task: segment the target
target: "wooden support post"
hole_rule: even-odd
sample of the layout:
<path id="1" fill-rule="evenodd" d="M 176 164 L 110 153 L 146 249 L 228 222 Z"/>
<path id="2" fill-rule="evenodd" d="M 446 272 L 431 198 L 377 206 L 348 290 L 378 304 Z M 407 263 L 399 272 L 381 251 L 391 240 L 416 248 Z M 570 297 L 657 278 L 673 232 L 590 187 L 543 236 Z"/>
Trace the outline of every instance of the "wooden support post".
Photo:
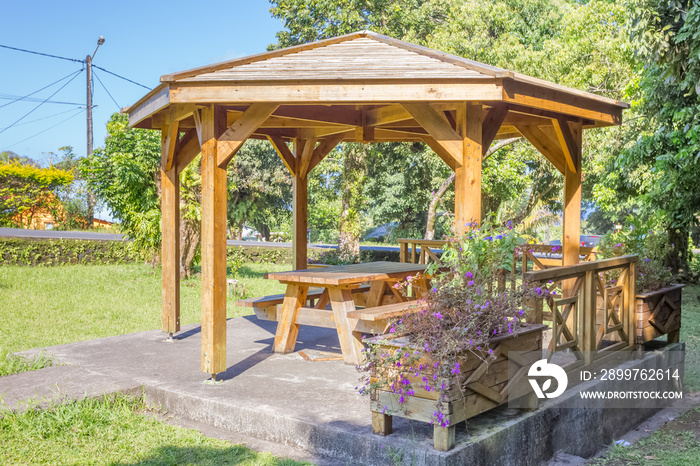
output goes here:
<path id="1" fill-rule="evenodd" d="M 453 425 L 447 427 L 443 427 L 436 425 L 434 427 L 434 449 L 441 451 L 448 451 L 455 447 L 455 439 L 456 427 Z"/>
<path id="2" fill-rule="evenodd" d="M 210 108 L 202 109 L 201 120 L 202 148 L 202 225 L 201 230 L 202 280 L 202 312 L 201 335 L 202 354 L 201 363 L 202 371 L 213 375 L 226 370 L 226 314 L 227 310 L 226 277 L 226 256 L 227 252 L 226 237 L 227 196 L 226 187 L 226 169 L 218 164 L 217 139 L 226 129 L 226 113 L 218 108 L 214 109 Z"/>
<path id="3" fill-rule="evenodd" d="M 304 150 L 308 144 L 313 144 L 311 141 L 297 138 L 294 142 L 294 154 L 297 165 L 297 169 L 293 179 L 293 239 L 292 252 L 294 263 L 294 268 L 298 270 L 307 268 L 307 264 L 308 254 L 307 250 L 308 208 L 308 201 L 307 192 L 308 186 L 307 173 L 302 168 L 302 158 L 305 152 L 309 154 L 310 150 Z"/>
<path id="4" fill-rule="evenodd" d="M 481 223 L 481 181 L 482 159 L 482 106 L 469 102 L 458 104 L 456 115 L 456 130 L 462 138 L 462 165 L 455 168 L 455 229 L 457 233 L 463 233 L 469 229 L 468 224 L 472 222 Z"/>
<path id="5" fill-rule="evenodd" d="M 581 122 L 571 125 L 571 130 L 577 150 L 577 155 L 575 159 L 577 163 L 576 170 L 573 170 L 567 165 L 565 169 L 564 190 L 563 237 L 563 266 L 579 264 L 580 242 L 581 195 L 581 159 L 582 129 Z M 563 284 L 564 297 L 569 297 L 573 286 L 574 280 L 565 280 Z"/>
<path id="6" fill-rule="evenodd" d="M 175 154 L 169 154 L 170 149 L 176 145 L 166 125 L 162 131 L 161 197 L 161 235 L 162 293 L 162 330 L 171 336 L 180 330 L 180 245 L 179 178 L 177 168 L 173 163 L 172 158 Z M 165 169 L 169 157 L 170 167 Z"/>
<path id="7" fill-rule="evenodd" d="M 400 262 L 404 263 L 408 262 L 408 244 L 407 242 L 403 242 L 401 243 L 400 244 Z"/>
<path id="8" fill-rule="evenodd" d="M 373 433 L 378 435 L 385 436 L 390 435 L 393 431 L 392 420 L 392 416 L 378 412 L 372 411 L 372 427 Z"/>

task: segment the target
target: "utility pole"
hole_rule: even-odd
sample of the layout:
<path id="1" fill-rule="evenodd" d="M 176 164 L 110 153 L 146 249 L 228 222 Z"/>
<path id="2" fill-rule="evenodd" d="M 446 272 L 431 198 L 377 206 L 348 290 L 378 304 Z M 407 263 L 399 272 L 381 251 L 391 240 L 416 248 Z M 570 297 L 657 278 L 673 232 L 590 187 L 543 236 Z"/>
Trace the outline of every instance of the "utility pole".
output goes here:
<path id="1" fill-rule="evenodd" d="M 92 155 L 93 147 L 93 125 L 92 110 L 93 106 L 92 101 L 92 61 L 100 45 L 104 43 L 105 40 L 103 36 L 100 36 L 97 42 L 97 46 L 92 55 L 87 55 L 85 60 L 86 68 L 87 100 L 87 151 L 86 156 Z M 92 228 L 94 220 L 94 215 L 95 197 L 93 192 L 88 189 L 87 192 L 87 214 L 86 219 L 88 228 Z"/>

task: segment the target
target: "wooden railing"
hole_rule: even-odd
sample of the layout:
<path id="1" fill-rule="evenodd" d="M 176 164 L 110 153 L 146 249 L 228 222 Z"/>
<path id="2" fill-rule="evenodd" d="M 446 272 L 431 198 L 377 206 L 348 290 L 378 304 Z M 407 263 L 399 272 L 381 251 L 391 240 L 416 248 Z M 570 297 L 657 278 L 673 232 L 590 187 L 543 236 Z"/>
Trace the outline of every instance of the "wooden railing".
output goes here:
<path id="1" fill-rule="evenodd" d="M 398 242 L 400 246 L 400 262 L 411 263 L 426 264 L 431 260 L 440 263 L 440 260 L 436 252 L 430 248 L 441 249 L 447 242 L 443 240 L 429 240 L 419 239 L 399 238 Z M 420 249 L 420 253 L 418 253 L 418 249 Z"/>
<path id="2" fill-rule="evenodd" d="M 562 246 L 539 244 L 533 244 L 524 246 L 524 251 L 522 255 L 522 269 L 523 273 L 527 272 L 529 268 L 528 264 L 532 262 L 532 270 L 541 270 L 553 267 L 558 267 L 562 266 L 562 257 L 561 259 L 562 250 Z M 580 262 L 590 262 L 596 260 L 597 252 L 597 248 L 585 247 L 579 247 Z"/>
<path id="3" fill-rule="evenodd" d="M 539 288 L 541 295 L 530 304 L 528 311 L 528 322 L 542 323 L 545 317 L 544 305 L 549 309 L 552 326 L 552 337 L 545 356 L 549 361 L 555 353 L 569 348 L 576 357 L 576 361 L 567 365 L 567 369 L 589 364 L 618 350 L 631 350 L 636 348 L 635 333 L 635 280 L 637 256 L 626 256 L 610 259 L 536 271 L 526 272 L 523 278 Z M 613 285 L 611 280 L 611 276 L 617 277 Z M 563 292 L 558 283 L 563 283 Z"/>

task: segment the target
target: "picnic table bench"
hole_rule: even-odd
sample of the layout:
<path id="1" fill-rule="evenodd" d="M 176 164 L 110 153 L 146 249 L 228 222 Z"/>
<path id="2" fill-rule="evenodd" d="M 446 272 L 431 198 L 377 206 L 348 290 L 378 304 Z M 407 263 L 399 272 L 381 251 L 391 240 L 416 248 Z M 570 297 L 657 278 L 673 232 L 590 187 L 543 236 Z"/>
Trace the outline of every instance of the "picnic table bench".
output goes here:
<path id="1" fill-rule="evenodd" d="M 307 325 L 337 329 L 344 361 L 349 364 L 359 364 L 362 359 L 362 334 L 380 334 L 386 332 L 392 319 L 420 309 L 417 302 L 402 295 L 391 285 L 397 281 L 424 271 L 426 265 L 388 262 L 370 263 L 266 274 L 265 278 L 278 280 L 288 286 L 285 295 L 275 295 L 238 301 L 237 305 L 252 307 L 258 318 L 278 322 L 273 351 L 284 353 L 294 351 L 299 325 Z"/>

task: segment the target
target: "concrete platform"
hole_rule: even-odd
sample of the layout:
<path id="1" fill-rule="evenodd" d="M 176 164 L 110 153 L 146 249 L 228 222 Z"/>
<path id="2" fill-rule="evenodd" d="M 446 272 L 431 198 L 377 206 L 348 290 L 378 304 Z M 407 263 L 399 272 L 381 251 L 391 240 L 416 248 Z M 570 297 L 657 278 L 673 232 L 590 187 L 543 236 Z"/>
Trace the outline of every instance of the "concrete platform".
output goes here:
<path id="1" fill-rule="evenodd" d="M 250 445 L 273 446 L 272 453 L 310 459 L 321 464 L 405 464 L 426 465 L 493 464 L 534 465 L 549 460 L 557 452 L 588 457 L 653 414 L 657 409 L 563 409 L 557 407 L 557 400 L 550 400 L 539 410 L 526 413 L 502 407 L 469 420 L 469 433 L 463 423 L 457 427 L 457 447 L 449 452 L 438 452 L 432 448 L 432 427 L 427 424 L 394 417 L 394 434 L 383 438 L 372 434 L 369 399 L 357 394 L 358 374 L 354 367 L 344 365 L 341 361 L 307 361 L 298 354 L 300 350 L 313 358 L 341 353 L 334 330 L 301 327 L 295 354 L 279 355 L 271 352 L 276 323 L 259 321 L 253 316 L 228 320 L 228 370 L 219 376 L 223 383 L 204 383 L 208 376 L 200 371 L 200 335 L 198 326 L 187 327 L 172 343 L 165 342 L 162 332 L 153 331 L 70 344 L 20 353 L 28 358 L 42 350 L 50 354 L 57 363 L 69 365 L 0 378 L 0 394 L 9 393 L 14 404 L 22 400 L 20 381 L 31 377 L 35 386 L 56 385 L 63 396 L 86 394 L 119 390 L 133 391 L 142 386 L 147 401 L 160 405 L 170 414 L 191 426 L 197 424 L 232 433 L 236 439 L 255 439 Z M 42 396 L 32 392 L 31 381 L 26 381 L 27 396 Z M 643 362 L 664 356 L 659 352 L 647 355 Z"/>

